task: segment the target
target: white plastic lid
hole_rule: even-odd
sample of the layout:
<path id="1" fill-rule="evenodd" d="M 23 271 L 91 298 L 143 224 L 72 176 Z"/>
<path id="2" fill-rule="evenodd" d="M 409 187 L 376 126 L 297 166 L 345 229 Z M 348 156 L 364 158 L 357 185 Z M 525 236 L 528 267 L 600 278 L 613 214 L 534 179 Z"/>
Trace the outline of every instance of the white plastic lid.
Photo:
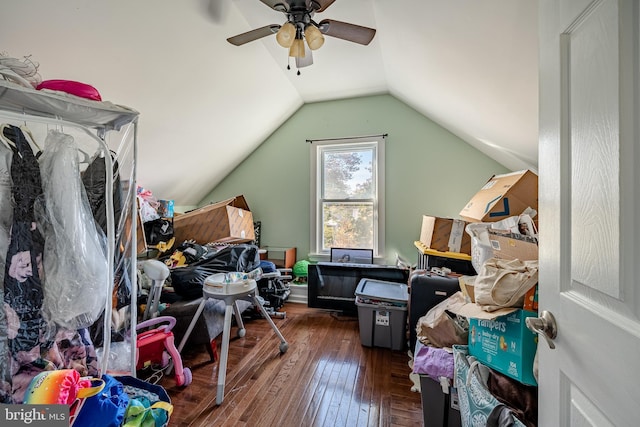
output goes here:
<path id="1" fill-rule="evenodd" d="M 359 283 L 355 292 L 355 295 L 364 298 L 376 299 L 394 302 L 408 302 L 408 289 L 406 284 L 363 278 Z"/>

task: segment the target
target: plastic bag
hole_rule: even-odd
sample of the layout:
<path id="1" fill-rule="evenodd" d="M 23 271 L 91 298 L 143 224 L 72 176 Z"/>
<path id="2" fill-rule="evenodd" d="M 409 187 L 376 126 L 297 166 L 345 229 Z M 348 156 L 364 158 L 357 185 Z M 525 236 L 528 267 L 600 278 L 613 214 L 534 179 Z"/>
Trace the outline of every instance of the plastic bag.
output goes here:
<path id="1" fill-rule="evenodd" d="M 493 256 L 493 251 L 488 238 L 488 229 L 491 225 L 487 223 L 471 223 L 466 226 L 465 230 L 471 237 L 471 262 L 476 272 L 480 271 L 482 266 L 485 261 Z"/>
<path id="2" fill-rule="evenodd" d="M 88 327 L 96 321 L 104 309 L 109 290 L 108 281 L 108 264 L 104 245 L 105 239 L 101 229 L 95 223 L 80 177 L 77 147 L 73 137 L 51 129 L 48 134 L 45 143 L 45 148 L 40 158 L 40 168 L 43 186 L 43 199 L 34 205 L 37 220 L 41 227 L 45 240 L 43 255 L 44 281 L 44 291 L 43 310 L 45 319 L 58 325 L 72 330 Z"/>
<path id="3" fill-rule="evenodd" d="M 152 195 L 151 191 L 147 190 L 142 187 L 138 186 L 137 189 L 137 197 L 139 208 L 139 212 L 141 219 L 143 223 L 156 219 L 161 218 L 157 211 L 159 204 L 156 198 Z"/>
<path id="4" fill-rule="evenodd" d="M 174 232 L 173 221 L 165 218 L 158 218 L 144 223 L 145 236 L 147 245 L 154 246 L 163 242 L 168 243 L 174 236 Z"/>
<path id="5" fill-rule="evenodd" d="M 518 216 L 513 216 L 496 222 L 488 223 L 481 222 L 479 223 L 471 223 L 466 226 L 465 230 L 471 237 L 471 262 L 476 272 L 480 271 L 484 262 L 493 256 L 493 249 L 489 237 L 488 229 L 503 230 L 518 234 L 525 234 L 533 237 L 537 237 L 537 231 L 532 219 L 538 214 L 533 208 L 528 208 L 523 213 Z"/>
<path id="6" fill-rule="evenodd" d="M 451 296 L 430 309 L 427 313 L 418 320 L 416 330 L 418 339 L 424 344 L 439 348 L 446 347 L 451 347 L 455 344 L 466 344 L 468 340 L 468 323 L 466 326 L 458 322 L 457 316 L 452 317 L 447 311 L 451 309 L 453 311 L 465 304 L 465 298 L 461 292 L 457 292 Z"/>

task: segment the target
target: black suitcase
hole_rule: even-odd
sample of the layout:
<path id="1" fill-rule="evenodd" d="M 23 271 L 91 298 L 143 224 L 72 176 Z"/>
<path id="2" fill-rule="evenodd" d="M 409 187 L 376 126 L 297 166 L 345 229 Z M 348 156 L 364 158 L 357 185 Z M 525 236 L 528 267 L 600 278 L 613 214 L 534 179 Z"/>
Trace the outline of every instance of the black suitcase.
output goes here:
<path id="1" fill-rule="evenodd" d="M 456 292 L 460 290 L 458 278 L 450 277 L 443 277 L 430 272 L 416 270 L 412 275 L 410 279 L 409 310 L 409 341 L 411 352 L 415 351 L 415 346 L 417 338 L 416 326 L 419 318 L 425 315 L 430 309 Z"/>

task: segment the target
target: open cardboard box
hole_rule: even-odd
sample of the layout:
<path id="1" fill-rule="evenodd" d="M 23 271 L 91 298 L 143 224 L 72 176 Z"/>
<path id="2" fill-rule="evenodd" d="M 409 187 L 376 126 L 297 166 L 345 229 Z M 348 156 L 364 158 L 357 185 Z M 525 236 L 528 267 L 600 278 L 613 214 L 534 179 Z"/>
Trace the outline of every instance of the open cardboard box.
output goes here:
<path id="1" fill-rule="evenodd" d="M 459 213 L 460 217 L 469 222 L 494 222 L 520 214 L 528 208 L 538 210 L 538 176 L 529 169 L 511 173 L 493 176 L 472 198 Z"/>
<path id="2" fill-rule="evenodd" d="M 471 254 L 471 236 L 465 232 L 466 222 L 462 220 L 423 215 L 420 237 L 420 241 L 427 247 L 442 252 L 453 252 Z"/>
<path id="3" fill-rule="evenodd" d="M 254 241 L 255 237 L 253 217 L 244 196 L 240 195 L 229 199 L 217 202 L 175 217 L 174 222 L 174 234 L 177 245 L 186 240 L 192 240 L 201 245 L 214 242 L 229 243 L 242 243 Z"/>
<path id="4" fill-rule="evenodd" d="M 536 239 L 525 235 L 499 231 L 501 230 L 488 229 L 489 241 L 493 251 L 493 257 L 508 260 L 518 259 L 522 261 L 534 260 L 538 260 L 538 245 Z"/>

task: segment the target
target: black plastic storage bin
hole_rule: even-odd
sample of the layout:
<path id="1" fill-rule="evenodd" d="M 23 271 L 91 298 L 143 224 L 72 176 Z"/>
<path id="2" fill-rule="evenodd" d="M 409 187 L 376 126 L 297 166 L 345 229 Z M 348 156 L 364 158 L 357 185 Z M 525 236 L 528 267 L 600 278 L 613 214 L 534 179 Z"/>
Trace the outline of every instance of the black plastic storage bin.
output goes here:
<path id="1" fill-rule="evenodd" d="M 459 410 L 457 396 L 457 392 L 455 388 L 448 386 L 447 394 L 444 391 L 442 385 L 428 376 L 420 374 L 421 397 L 423 412 L 424 427 L 461 427 L 461 416 Z"/>

